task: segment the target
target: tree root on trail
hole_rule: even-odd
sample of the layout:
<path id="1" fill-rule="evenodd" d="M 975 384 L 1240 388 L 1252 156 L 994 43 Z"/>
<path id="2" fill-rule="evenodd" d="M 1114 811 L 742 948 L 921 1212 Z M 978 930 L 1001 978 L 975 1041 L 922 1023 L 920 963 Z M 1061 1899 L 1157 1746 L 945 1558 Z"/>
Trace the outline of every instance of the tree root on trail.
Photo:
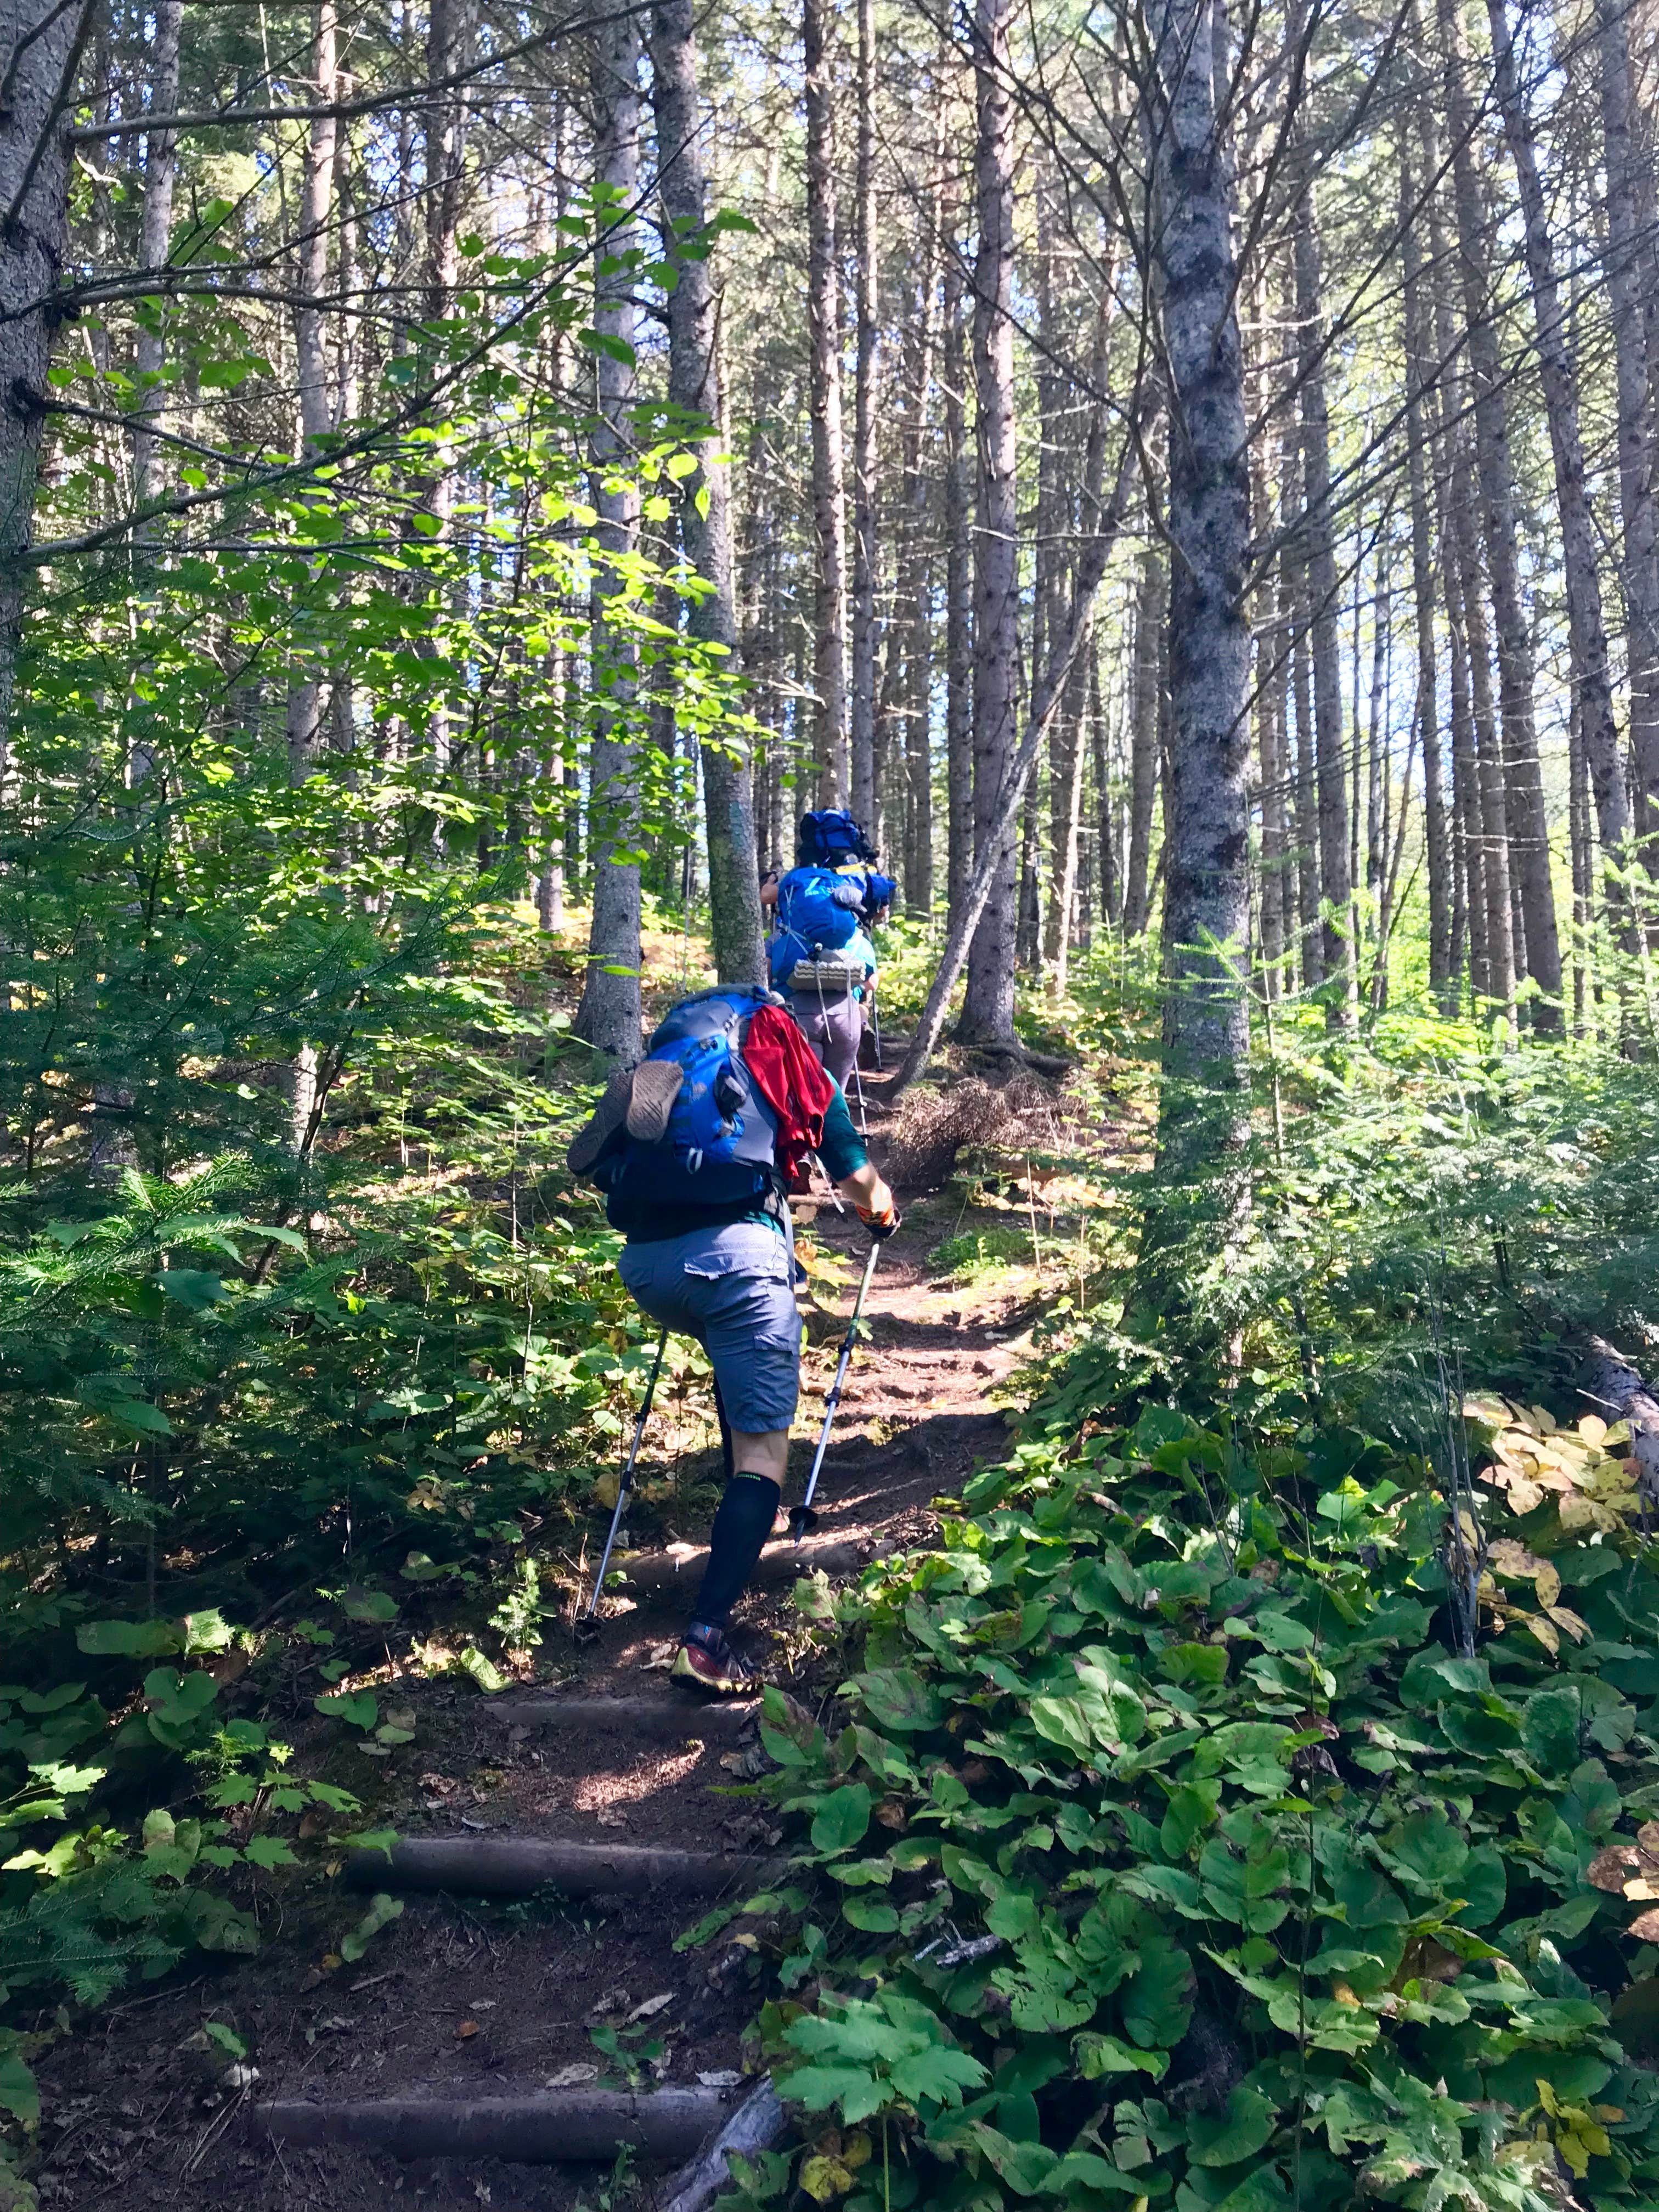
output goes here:
<path id="1" fill-rule="evenodd" d="M 727 1741 L 739 1739 L 760 1711 L 757 1700 L 715 1703 L 675 1693 L 655 1698 L 586 1698 L 544 1696 L 532 1699 L 493 1699 L 483 1709 L 485 1717 L 511 1727 L 532 1729 L 613 1734 L 620 1738 L 662 1742 L 679 1742 L 696 1738 Z"/>
<path id="2" fill-rule="evenodd" d="M 651 2159 L 684 2159 L 694 2154 L 731 2112 L 725 2091 L 697 2087 L 665 2087 L 647 2094 L 587 2089 L 491 2097 L 444 2096 L 441 2093 L 374 2100 L 330 2103 L 301 2099 L 275 2100 L 252 2108 L 252 2124 L 256 2131 L 275 2141 L 301 2145 L 347 2144 L 402 2157 L 498 2157 L 529 2163 L 610 2160 L 625 2146 Z"/>
<path id="3" fill-rule="evenodd" d="M 466 1836 L 403 1838 L 386 1850 L 359 1849 L 349 1853 L 345 1879 L 354 1888 L 395 1892 L 458 1892 L 483 1896 L 520 1897 L 548 1887 L 569 1897 L 609 1894 L 641 1895 L 669 1887 L 685 1895 L 708 1895 L 760 1882 L 774 1863 L 757 1856 L 643 1846 L 584 1844 L 519 1837 Z"/>
<path id="4" fill-rule="evenodd" d="M 665 2183 L 655 2200 L 654 2212 L 705 2212 L 731 2184 L 727 2154 L 738 2154 L 751 2159 L 776 2143 L 787 2126 L 787 2114 L 769 2079 L 757 2086 L 714 2138 L 699 2154 Z"/>

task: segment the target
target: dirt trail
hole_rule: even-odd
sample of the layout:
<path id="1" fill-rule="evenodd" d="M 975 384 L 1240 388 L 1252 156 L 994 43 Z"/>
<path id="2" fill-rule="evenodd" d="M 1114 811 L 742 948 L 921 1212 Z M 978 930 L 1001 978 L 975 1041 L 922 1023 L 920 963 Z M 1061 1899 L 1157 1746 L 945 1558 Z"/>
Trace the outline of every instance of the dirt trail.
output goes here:
<path id="1" fill-rule="evenodd" d="M 672 1941 L 705 1906 L 675 1896 L 495 1904 L 462 1897 L 413 1896 L 357 1966 L 325 1963 L 351 1911 L 332 1884 L 293 1895 L 256 1960 L 105 2013 L 45 2059 L 44 2208 L 190 2204 L 192 2212 L 332 2212 L 395 2203 L 564 2212 L 646 2203 L 649 2190 L 614 2192 L 604 2169 L 510 2165 L 495 2160 L 394 2160 L 352 2150 L 271 2146 L 249 2135 L 249 2099 L 525 2094 L 584 2067 L 619 2079 L 592 2036 L 665 1997 L 626 2039 L 646 2086 L 735 2075 L 753 2002 L 744 1949 L 675 1954 Z M 755 1760 L 729 1736 L 699 1738 L 693 1699 L 680 1743 L 605 1732 L 509 1729 L 471 1688 L 407 1676 L 396 1697 L 416 1710 L 416 1735 L 388 1777 L 394 1822 L 403 1835 L 499 1835 L 752 1852 L 780 1840 L 765 1814 L 738 1786 Z M 934 1282 L 927 1255 L 958 1224 L 960 1199 L 908 1195 L 904 1229 L 884 1248 L 870 1300 L 871 1340 L 855 1357 L 819 1492 L 823 1531 L 840 1537 L 915 1541 L 928 1532 L 928 1504 L 994 1455 L 1006 1431 L 993 1396 L 1018 1362 L 1031 1282 L 1010 1274 L 976 1291 Z M 544 1694 L 679 1700 L 662 1672 L 684 1620 L 690 1585 L 651 1595 L 607 1620 L 597 1642 L 576 1648 L 556 1632 L 539 1656 L 564 1678 Z M 788 1586 L 749 1597 L 738 1618 L 759 1644 L 774 1638 L 773 1678 L 813 1700 L 834 1688 L 796 1673 Z M 818 1327 L 792 1458 L 790 1497 L 799 1497 L 833 1362 L 834 1329 Z M 260 2078 L 241 2098 L 224 2089 L 225 2051 L 188 2048 L 210 2015 L 242 2038 Z M 857 1222 L 825 1206 L 809 1233 L 851 1262 L 866 1249 Z M 884 1083 L 866 1081 L 878 1156 Z"/>

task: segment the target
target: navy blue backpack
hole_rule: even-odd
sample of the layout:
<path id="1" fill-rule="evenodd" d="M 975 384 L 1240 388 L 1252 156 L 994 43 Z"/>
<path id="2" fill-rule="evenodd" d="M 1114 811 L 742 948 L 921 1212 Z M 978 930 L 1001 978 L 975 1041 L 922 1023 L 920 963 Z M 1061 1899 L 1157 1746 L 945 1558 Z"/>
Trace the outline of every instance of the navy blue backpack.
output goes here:
<path id="1" fill-rule="evenodd" d="M 662 1139 L 647 1145 L 627 1134 L 600 1162 L 594 1176 L 613 1200 L 624 1200 L 630 1208 L 724 1206 L 763 1197 L 780 1187 L 774 1115 L 742 1059 L 742 1045 L 751 1017 L 769 1000 L 766 993 L 723 987 L 688 998 L 672 1009 L 650 1037 L 647 1058 L 678 1065 L 683 1077 Z"/>

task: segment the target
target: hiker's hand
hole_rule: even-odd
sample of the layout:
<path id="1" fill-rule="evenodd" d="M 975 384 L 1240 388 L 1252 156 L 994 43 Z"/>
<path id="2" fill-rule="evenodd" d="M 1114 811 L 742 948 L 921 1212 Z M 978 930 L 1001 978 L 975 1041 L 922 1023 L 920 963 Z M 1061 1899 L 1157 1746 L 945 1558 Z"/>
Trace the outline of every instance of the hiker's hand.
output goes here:
<path id="1" fill-rule="evenodd" d="M 890 1191 L 884 1191 L 885 1205 L 868 1206 L 861 1205 L 856 1208 L 858 1217 L 868 1231 L 873 1243 L 878 1243 L 885 1241 L 896 1233 L 901 1225 L 902 1219 Z"/>

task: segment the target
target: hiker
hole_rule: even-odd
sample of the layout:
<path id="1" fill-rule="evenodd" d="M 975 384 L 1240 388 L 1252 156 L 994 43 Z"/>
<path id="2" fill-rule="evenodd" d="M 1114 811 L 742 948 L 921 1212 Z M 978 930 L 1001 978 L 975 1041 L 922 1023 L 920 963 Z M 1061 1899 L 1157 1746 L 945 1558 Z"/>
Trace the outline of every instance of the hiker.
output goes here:
<path id="1" fill-rule="evenodd" d="M 721 1693 L 756 1686 L 758 1671 L 731 1643 L 729 1614 L 745 1587 L 779 1511 L 791 1428 L 798 1401 L 801 1328 L 794 1292 L 797 1272 L 786 1192 L 812 1151 L 877 1242 L 900 1225 L 891 1192 L 869 1160 L 839 1085 L 819 1067 L 785 1003 L 769 990 L 721 987 L 681 1001 L 660 1022 L 639 1066 L 614 1075 L 593 1116 L 568 1149 L 570 1169 L 605 1190 L 607 1218 L 628 1238 L 618 1264 L 623 1283 L 651 1320 L 702 1343 L 712 1364 L 727 1481 L 711 1530 L 708 1562 L 672 1672 L 674 1678 Z"/>
<path id="2" fill-rule="evenodd" d="M 844 810 L 817 810 L 804 815 L 799 826 L 795 865 L 779 879 L 769 878 L 761 889 L 762 903 L 775 908 L 775 924 L 768 949 L 773 983 L 788 994 L 792 1009 L 826 1073 L 844 1089 L 857 1067 L 867 1006 L 873 1000 L 878 973 L 877 954 L 867 931 L 884 918 L 897 885 L 874 867 L 878 856 L 854 817 Z"/>

